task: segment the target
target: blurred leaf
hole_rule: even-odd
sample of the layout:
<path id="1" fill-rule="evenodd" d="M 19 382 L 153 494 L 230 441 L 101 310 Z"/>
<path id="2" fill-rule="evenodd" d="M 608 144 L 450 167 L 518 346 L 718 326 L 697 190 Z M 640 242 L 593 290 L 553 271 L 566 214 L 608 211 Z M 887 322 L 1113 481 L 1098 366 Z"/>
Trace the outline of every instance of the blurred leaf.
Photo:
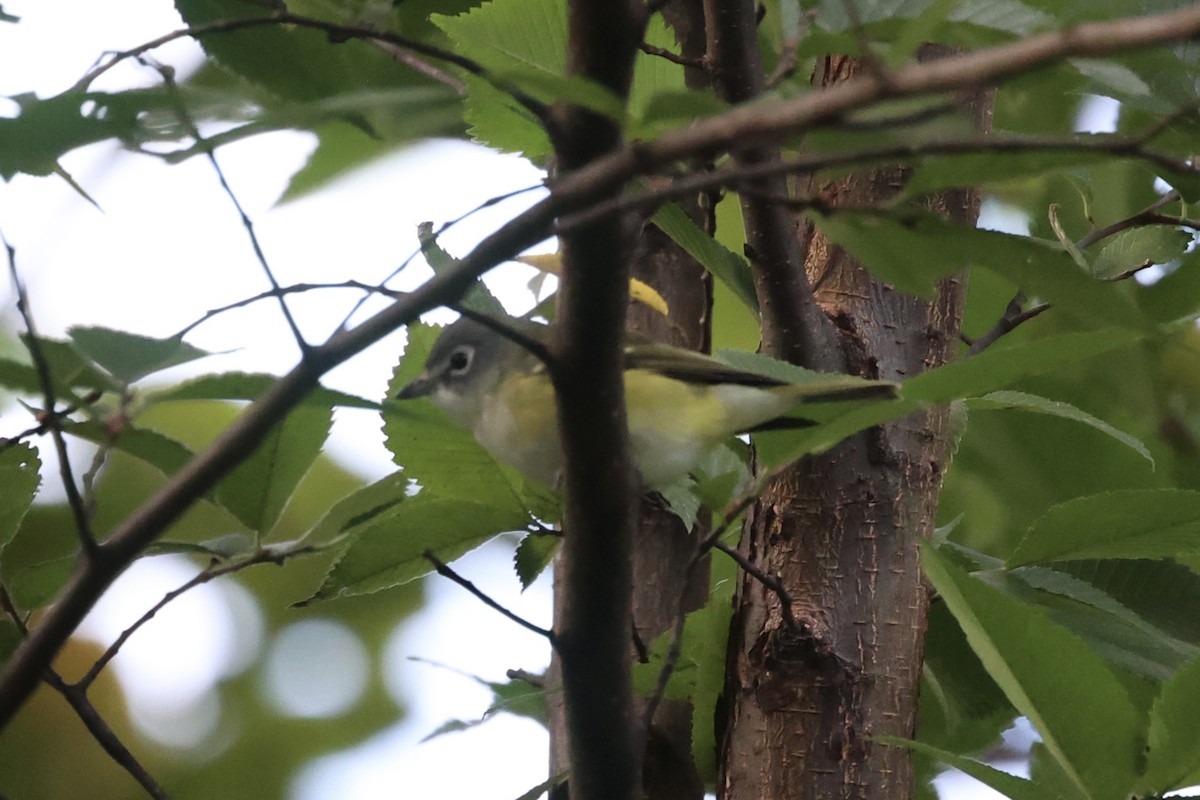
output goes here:
<path id="1" fill-rule="evenodd" d="M 742 257 L 726 248 L 693 222 L 678 205 L 673 203 L 662 206 L 652 217 L 652 222 L 734 293 L 751 311 L 757 314 L 758 304 L 749 265 Z"/>
<path id="2" fill-rule="evenodd" d="M 282 512 L 292 493 L 321 451 L 332 420 L 332 408 L 328 406 L 302 406 L 297 408 L 271 430 L 253 454 L 230 472 L 217 486 L 215 495 L 219 503 L 253 531 L 264 534 L 270 530 Z"/>
<path id="3" fill-rule="evenodd" d="M 201 376 L 181 383 L 172 387 L 146 393 L 146 399 L 150 402 L 159 402 L 205 400 L 253 401 L 279 381 L 278 376 L 266 374 L 232 372 Z M 379 409 L 379 403 L 319 386 L 308 393 L 302 404 L 309 406 L 337 406 L 373 410 Z"/>
<path id="4" fill-rule="evenodd" d="M 514 567 L 523 589 L 527 589 L 542 573 L 550 565 L 562 542 L 561 536 L 534 531 L 528 534 L 521 540 L 514 553 Z"/>
<path id="5" fill-rule="evenodd" d="M 161 99 L 150 93 L 124 92 L 119 95 L 89 92 L 71 91 L 43 100 L 30 93 L 11 97 L 21 108 L 16 118 L 0 118 L 0 177 L 7 181 L 18 173 L 42 176 L 53 174 L 58 168 L 58 160 L 71 151 L 88 144 L 114 139 L 125 140 L 135 138 L 139 128 L 139 98 L 155 105 L 161 105 Z"/>
<path id="6" fill-rule="evenodd" d="M 0 556 L 19 528 L 36 495 L 40 482 L 41 462 L 36 448 L 27 443 L 6 443 L 0 450 Z"/>
<path id="7" fill-rule="evenodd" d="M 1138 299 L 1145 312 L 1157 322 L 1170 322 L 1194 317 L 1200 310 L 1200 248 L 1181 257 L 1179 265 L 1150 286 L 1138 286 Z"/>
<path id="8" fill-rule="evenodd" d="M 129 384 L 157 371 L 205 357 L 212 354 L 184 342 L 180 336 L 163 339 L 156 339 L 122 331 L 98 327 L 76 326 L 68 329 L 68 334 L 78 350 L 123 384 Z"/>
<path id="9" fill-rule="evenodd" d="M 0 619 L 0 664 L 6 664 L 24 637 L 14 622 L 6 616 Z"/>
<path id="10" fill-rule="evenodd" d="M 19 17 L 9 14 L 4 11 L 2 6 L 0 6 L 0 22 L 16 23 L 20 21 Z"/>
<path id="11" fill-rule="evenodd" d="M 1163 684 L 1150 712 L 1146 774 L 1147 792 L 1158 795 L 1186 786 L 1189 778 L 1200 768 L 1200 657 L 1181 668 L 1170 680 Z"/>
<path id="12" fill-rule="evenodd" d="M 1098 163 L 1111 157 L 1106 154 L 1084 150 L 1066 150 L 1062 148 L 1040 150 L 1030 147 L 1014 146 L 1011 151 L 993 151 L 965 154 L 939 155 L 922 159 L 902 189 L 905 196 L 921 196 L 944 188 L 977 186 L 1024 179 L 1064 170 L 1074 166 Z M 1090 137 L 1080 134 L 1079 141 L 1087 141 Z"/>
<path id="13" fill-rule="evenodd" d="M 1031 720 L 1058 765 L 1070 776 L 1071 782 L 1087 796 L 1101 800 L 1127 797 L 1137 777 L 1136 758 L 1142 748 L 1140 719 L 1125 690 L 1105 664 L 1071 633 L 1047 620 L 1044 613 L 974 579 L 946 561 L 927 545 L 923 550 L 924 571 L 963 628 L 975 652 L 1014 706 Z"/>
<path id="14" fill-rule="evenodd" d="M 1059 417 L 1082 423 L 1098 430 L 1136 451 L 1153 466 L 1154 460 L 1146 446 L 1138 439 L 1067 403 L 1016 391 L 999 391 L 989 393 L 979 398 L 968 400 L 968 406 L 973 409 L 1017 409 Z"/>
<path id="15" fill-rule="evenodd" d="M 76 350 L 72 343 L 65 341 L 38 337 L 37 344 L 42 356 L 48 367 L 57 392 L 64 396 L 71 395 L 71 389 L 82 388 L 101 390 L 114 390 L 120 388 L 109 376 L 98 370 Z M 28 334 L 22 334 L 21 339 L 27 350 L 31 344 Z M 34 391 L 41 394 L 41 385 L 39 381 Z"/>
<path id="16" fill-rule="evenodd" d="M 1120 232 L 1107 241 L 1091 264 L 1092 273 L 1098 278 L 1107 279 L 1122 277 L 1151 264 L 1164 264 L 1182 257 L 1192 241 L 1192 235 L 1177 228 L 1162 226 L 1147 226 L 1133 228 Z"/>
<path id="17" fill-rule="evenodd" d="M 353 537 L 329 571 L 321 585 L 306 603 L 370 593 L 400 585 L 433 571 L 434 566 L 424 555 L 428 550 L 444 562 L 449 562 L 504 532 L 524 529 L 530 519 L 522 509 L 478 503 L 459 497 L 440 497 L 425 491 L 376 515 L 363 524 L 352 529 Z"/>
<path id="18" fill-rule="evenodd" d="M 361 90 L 363 86 L 380 87 L 414 84 L 423 80 L 395 63 L 386 53 L 366 42 L 353 38 L 333 44 L 325 32 L 300 27 L 270 24 L 236 31 L 204 36 L 199 39 L 206 52 L 222 66 L 282 98 L 305 101 L 328 97 L 344 92 Z M 175 7 L 189 26 L 251 18 L 267 18 L 271 9 L 237 0 L 176 0 Z"/>
<path id="19" fill-rule="evenodd" d="M 39 562 L 24 564 L 5 564 L 7 574 L 6 587 L 18 607 L 26 609 L 39 609 L 51 603 L 74 570 L 77 564 L 76 555 L 70 555 Z"/>
<path id="20" fill-rule="evenodd" d="M 1200 492 L 1163 489 L 1116 491 L 1073 499 L 1055 506 L 1035 522 L 1007 561 L 1009 567 L 1050 561 L 1101 558 L 1148 559 L 1200 553 Z"/>

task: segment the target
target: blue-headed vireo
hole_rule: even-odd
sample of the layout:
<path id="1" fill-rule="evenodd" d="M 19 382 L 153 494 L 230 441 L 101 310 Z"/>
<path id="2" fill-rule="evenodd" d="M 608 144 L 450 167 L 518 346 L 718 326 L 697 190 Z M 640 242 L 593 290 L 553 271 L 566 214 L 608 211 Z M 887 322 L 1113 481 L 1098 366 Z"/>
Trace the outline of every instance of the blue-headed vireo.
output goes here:
<path id="1" fill-rule="evenodd" d="M 630 340 L 625 349 L 625 388 L 628 424 L 633 460 L 647 488 L 661 488 L 686 475 L 712 447 L 732 435 L 770 427 L 797 427 L 811 422 L 782 416 L 801 404 L 895 396 L 896 384 L 831 374 L 800 385 L 736 368 L 695 352 L 651 342 Z M 475 435 L 476 440 L 496 458 L 535 480 L 552 485 L 559 479 L 562 459 L 553 386 L 544 364 L 520 344 L 478 322 L 464 318 L 447 327 L 433 345 L 422 374 L 398 393 L 398 400 L 427 396 Z M 546 342 L 549 327 L 517 322 L 520 334 Z"/>

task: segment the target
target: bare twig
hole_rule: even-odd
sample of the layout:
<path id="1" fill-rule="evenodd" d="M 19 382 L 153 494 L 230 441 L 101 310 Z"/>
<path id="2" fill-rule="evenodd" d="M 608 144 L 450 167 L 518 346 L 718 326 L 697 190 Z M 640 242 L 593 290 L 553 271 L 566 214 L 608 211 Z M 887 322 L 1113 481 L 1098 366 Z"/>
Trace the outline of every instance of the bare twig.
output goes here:
<path id="1" fill-rule="evenodd" d="M 271 286 L 285 320 L 303 357 L 309 352 L 310 346 L 304 337 L 280 289 L 280 285 L 264 253 L 253 223 L 232 189 L 216 157 L 215 150 L 205 139 L 178 95 L 178 86 L 174 78 L 173 70 L 159 65 L 155 65 L 174 103 L 177 118 L 204 153 L 218 179 L 220 186 L 238 213 L 256 258 Z"/>
<path id="2" fill-rule="evenodd" d="M 112 729 L 104 720 L 86 696 L 86 687 L 66 682 L 56 673 L 47 668 L 44 677 L 45 682 L 59 693 L 73 709 L 94 739 L 98 742 L 108 755 L 144 788 L 149 795 L 157 800 L 169 800 L 169 796 L 131 752 L 120 740 Z"/>
<path id="3" fill-rule="evenodd" d="M 497 611 L 515 623 L 546 638 L 553 644 L 555 639 L 553 630 L 546 629 L 526 620 L 500 604 L 481 590 L 473 583 L 460 575 L 434 555 L 429 549 L 423 552 L 424 558 L 432 564 L 438 574 L 449 579 L 465 589 L 489 607 Z"/>
<path id="4" fill-rule="evenodd" d="M 640 51 L 649 55 L 662 58 L 670 62 L 686 67 L 692 67 L 702 69 L 708 69 L 710 65 L 704 58 L 689 58 L 675 53 L 664 48 L 652 45 L 644 41 L 639 44 Z"/>
<path id="5" fill-rule="evenodd" d="M 27 332 L 27 346 L 41 385 L 45 409 L 45 420 L 54 442 L 59 464 L 60 476 L 75 523 L 76 532 L 83 552 L 88 558 L 95 555 L 97 545 L 91 529 L 91 522 L 75 480 L 65 439 L 61 426 L 61 418 L 56 409 L 57 401 L 53 378 L 39 338 L 26 291 L 17 269 L 15 249 L 0 232 L 0 242 L 6 248 L 9 270 L 17 298 L 17 306 Z"/>

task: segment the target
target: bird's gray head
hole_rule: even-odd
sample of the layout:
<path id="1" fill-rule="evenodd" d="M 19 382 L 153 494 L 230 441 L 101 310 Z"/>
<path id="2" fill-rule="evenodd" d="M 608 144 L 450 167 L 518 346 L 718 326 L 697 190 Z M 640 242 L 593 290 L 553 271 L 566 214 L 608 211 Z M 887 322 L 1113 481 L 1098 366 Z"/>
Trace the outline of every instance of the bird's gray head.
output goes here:
<path id="1" fill-rule="evenodd" d="M 427 396 L 467 427 L 472 427 L 479 414 L 482 403 L 498 383 L 505 369 L 512 368 L 513 357 L 522 354 L 520 346 L 480 323 L 464 317 L 447 327 L 435 342 L 426 361 L 422 374 L 398 393 L 397 400 Z"/>

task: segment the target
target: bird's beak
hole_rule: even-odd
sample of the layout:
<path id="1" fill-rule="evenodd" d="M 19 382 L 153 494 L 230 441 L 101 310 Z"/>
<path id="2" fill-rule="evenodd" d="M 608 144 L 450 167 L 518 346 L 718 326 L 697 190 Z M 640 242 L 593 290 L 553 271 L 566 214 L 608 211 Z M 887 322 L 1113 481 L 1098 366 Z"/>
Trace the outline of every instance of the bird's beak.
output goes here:
<path id="1" fill-rule="evenodd" d="M 396 399 L 401 400 L 413 399 L 430 395 L 436 389 L 436 382 L 423 373 L 421 376 L 400 390 L 400 392 L 396 395 Z"/>

